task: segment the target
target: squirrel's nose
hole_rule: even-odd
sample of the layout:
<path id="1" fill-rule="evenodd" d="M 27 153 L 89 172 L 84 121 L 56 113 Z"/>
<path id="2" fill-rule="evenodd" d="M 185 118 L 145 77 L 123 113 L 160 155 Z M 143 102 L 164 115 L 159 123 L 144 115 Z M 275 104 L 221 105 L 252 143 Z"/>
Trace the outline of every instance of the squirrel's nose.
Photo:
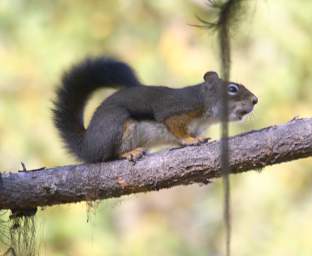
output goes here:
<path id="1" fill-rule="evenodd" d="M 255 96 L 254 95 L 251 99 L 253 105 L 256 105 L 258 102 L 258 98 Z"/>

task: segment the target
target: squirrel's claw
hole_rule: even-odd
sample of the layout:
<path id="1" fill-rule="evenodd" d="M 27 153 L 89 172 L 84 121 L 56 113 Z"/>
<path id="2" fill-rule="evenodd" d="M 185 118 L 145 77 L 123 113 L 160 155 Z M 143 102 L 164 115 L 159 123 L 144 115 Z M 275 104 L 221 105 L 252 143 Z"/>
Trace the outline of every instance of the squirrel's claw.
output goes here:
<path id="1" fill-rule="evenodd" d="M 139 147 L 140 148 L 136 148 L 130 151 L 126 152 L 121 155 L 121 158 L 124 158 L 128 160 L 128 161 L 135 162 L 139 159 L 145 154 L 145 150 L 143 148 Z"/>
<path id="2" fill-rule="evenodd" d="M 211 139 L 212 138 L 196 137 L 187 137 L 189 138 L 182 139 L 181 144 L 184 146 L 194 145 L 198 145 L 204 143 L 205 143 Z"/>

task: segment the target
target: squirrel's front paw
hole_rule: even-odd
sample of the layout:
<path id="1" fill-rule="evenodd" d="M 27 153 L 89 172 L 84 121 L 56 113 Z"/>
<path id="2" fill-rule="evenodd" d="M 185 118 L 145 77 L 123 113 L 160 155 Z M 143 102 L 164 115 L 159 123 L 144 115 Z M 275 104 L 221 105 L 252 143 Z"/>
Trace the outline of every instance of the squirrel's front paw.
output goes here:
<path id="1" fill-rule="evenodd" d="M 181 140 L 181 144 L 184 146 L 193 145 L 198 145 L 206 142 L 211 138 L 197 137 L 189 137 Z"/>
<path id="2" fill-rule="evenodd" d="M 121 155 L 121 158 L 124 158 L 130 161 L 134 162 L 142 157 L 145 153 L 144 149 L 140 147 L 138 148 L 136 148 L 130 151 L 126 152 Z"/>

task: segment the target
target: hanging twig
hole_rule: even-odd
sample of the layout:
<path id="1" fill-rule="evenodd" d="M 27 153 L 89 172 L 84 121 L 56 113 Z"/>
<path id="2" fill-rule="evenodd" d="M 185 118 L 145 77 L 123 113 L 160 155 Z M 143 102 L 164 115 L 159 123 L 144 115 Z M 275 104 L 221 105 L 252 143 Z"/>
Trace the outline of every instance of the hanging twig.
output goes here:
<path id="1" fill-rule="evenodd" d="M 208 6 L 218 12 L 214 21 L 207 21 L 201 18 L 198 18 L 203 25 L 200 26 L 217 32 L 218 36 L 218 41 L 221 69 L 221 77 L 226 81 L 230 81 L 231 55 L 231 46 L 230 33 L 237 25 L 242 18 L 242 13 L 245 9 L 243 5 L 244 0 L 230 0 L 224 1 L 208 0 Z M 228 101 L 227 88 L 222 86 L 221 96 L 222 94 L 222 98 L 221 139 L 221 154 L 223 175 L 224 191 L 224 216 L 226 231 L 226 255 L 230 256 L 231 234 L 231 219 L 230 212 L 231 214 L 230 199 L 230 182 L 228 174 L 230 173 L 229 158 L 228 133 Z"/>

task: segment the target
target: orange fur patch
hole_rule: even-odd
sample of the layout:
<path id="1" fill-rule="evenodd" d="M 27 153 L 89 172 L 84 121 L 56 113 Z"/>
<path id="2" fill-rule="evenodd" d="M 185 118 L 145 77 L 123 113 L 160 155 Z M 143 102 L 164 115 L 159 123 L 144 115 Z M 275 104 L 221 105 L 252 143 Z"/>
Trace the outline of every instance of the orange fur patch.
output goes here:
<path id="1" fill-rule="evenodd" d="M 194 111 L 186 113 L 185 113 L 173 116 L 170 117 L 165 120 L 165 123 L 170 132 L 176 137 L 182 139 L 191 138 L 193 137 L 188 134 L 188 126 L 194 119 L 199 117 L 202 115 L 202 111 Z"/>

